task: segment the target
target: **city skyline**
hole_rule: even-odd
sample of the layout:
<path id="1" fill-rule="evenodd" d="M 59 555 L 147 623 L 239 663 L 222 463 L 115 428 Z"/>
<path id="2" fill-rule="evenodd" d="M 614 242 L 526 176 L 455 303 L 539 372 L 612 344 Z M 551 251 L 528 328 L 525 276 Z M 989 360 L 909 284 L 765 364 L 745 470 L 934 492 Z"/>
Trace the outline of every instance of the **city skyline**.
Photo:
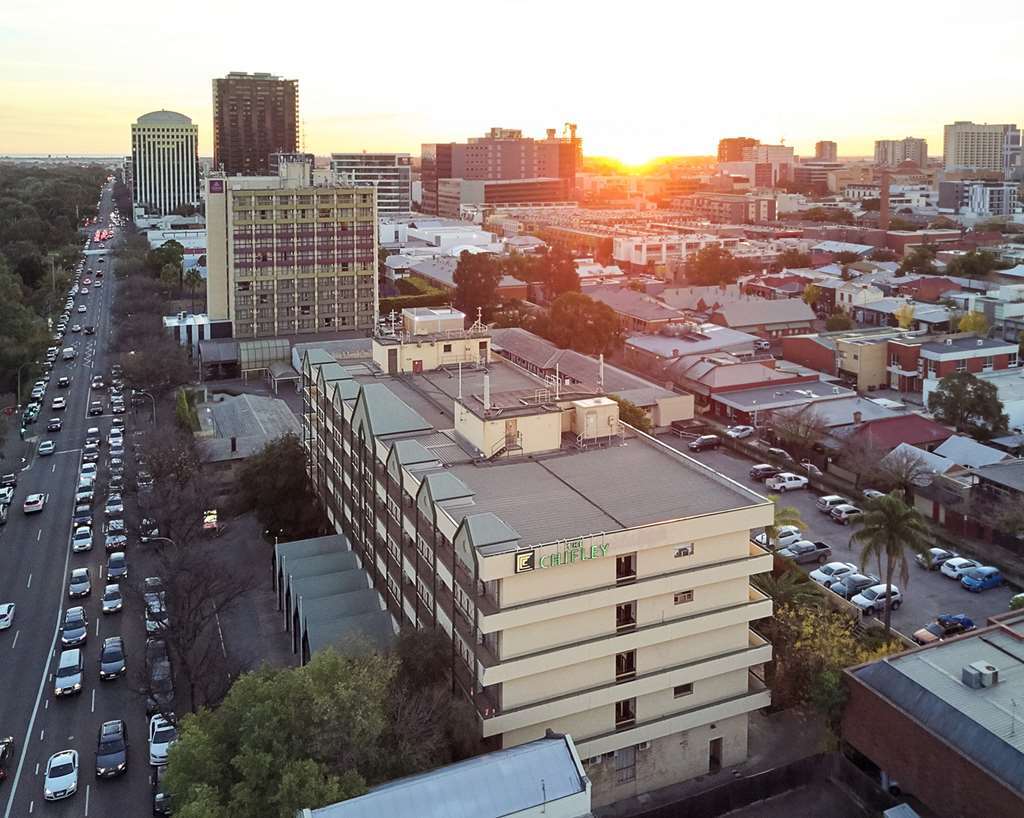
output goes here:
<path id="1" fill-rule="evenodd" d="M 90 8 L 58 0 L 45 20 L 26 8 L 11 10 L 0 40 L 5 89 L 0 153 L 127 154 L 130 148 L 130 123 L 151 110 L 179 111 L 199 125 L 199 154 L 213 155 L 211 80 L 233 71 L 264 71 L 299 80 L 303 149 L 324 156 L 333 151 L 403 151 L 418 155 L 422 143 L 465 140 L 494 126 L 518 128 L 535 137 L 570 120 L 578 123 L 586 154 L 640 163 L 665 155 L 712 155 L 722 136 L 751 135 L 767 143 L 785 142 L 807 157 L 818 140 L 837 141 L 840 156 L 871 156 L 875 139 L 926 138 L 934 156 L 941 152 L 943 125 L 962 118 L 979 122 L 1019 122 L 1021 113 L 995 84 L 979 83 L 967 72 L 947 71 L 934 80 L 942 59 L 905 67 L 881 32 L 912 31 L 916 42 L 932 42 L 949 34 L 985 37 L 987 74 L 1014 77 L 1023 65 L 1014 36 L 1024 21 L 1024 10 L 1014 3 L 998 2 L 998 28 L 948 2 L 929 3 L 928 13 L 868 1 L 840 29 L 820 30 L 807 2 L 791 0 L 767 26 L 726 25 L 710 8 L 677 9 L 642 1 L 628 17 L 614 18 L 533 2 L 492 4 L 483 18 L 478 7 L 460 0 L 444 3 L 445 15 L 420 15 L 413 3 L 398 2 L 394 14 L 408 16 L 408 43 L 358 35 L 377 24 L 372 10 L 303 4 L 321 32 L 338 31 L 338 44 L 325 37 L 325 48 L 264 33 L 261 16 L 241 17 L 241 5 L 227 2 L 209 10 L 200 29 L 192 18 L 139 15 L 137 7 L 115 1 L 100 18 Z M 110 33 L 92 49 L 82 47 L 81 34 L 93 27 Z M 367 82 L 344 69 L 349 61 L 373 66 Z M 136 69 L 133 56 L 142 45 L 150 68 Z M 397 49 L 402 59 L 381 60 L 381 45 Z M 873 11 L 885 9 L 884 26 Z M 714 80 L 687 83 L 688 76 Z"/>

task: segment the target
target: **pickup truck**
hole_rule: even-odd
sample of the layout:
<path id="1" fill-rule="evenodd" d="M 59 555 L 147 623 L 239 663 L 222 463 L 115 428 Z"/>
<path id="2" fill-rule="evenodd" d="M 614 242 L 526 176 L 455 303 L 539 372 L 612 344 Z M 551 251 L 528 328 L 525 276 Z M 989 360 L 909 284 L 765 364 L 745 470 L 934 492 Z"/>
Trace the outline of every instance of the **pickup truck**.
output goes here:
<path id="1" fill-rule="evenodd" d="M 832 558 L 832 549 L 827 543 L 820 541 L 813 542 L 808 540 L 800 540 L 775 552 L 781 557 L 792 559 L 795 563 L 813 563 L 824 564 Z"/>
<path id="2" fill-rule="evenodd" d="M 807 477 L 789 472 L 783 472 L 775 476 L 768 478 L 765 482 L 767 488 L 773 491 L 784 492 L 790 490 L 806 488 L 809 482 Z"/>

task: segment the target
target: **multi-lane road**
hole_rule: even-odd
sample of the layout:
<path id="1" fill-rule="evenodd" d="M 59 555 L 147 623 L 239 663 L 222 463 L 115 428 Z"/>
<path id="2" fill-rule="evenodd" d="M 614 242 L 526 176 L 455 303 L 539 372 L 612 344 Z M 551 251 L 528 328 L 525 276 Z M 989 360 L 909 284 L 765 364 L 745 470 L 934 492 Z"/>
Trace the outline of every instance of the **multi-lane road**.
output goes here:
<path id="1" fill-rule="evenodd" d="M 99 609 L 104 586 L 103 505 L 107 495 L 107 438 L 111 424 L 109 395 L 91 393 L 91 376 L 102 373 L 109 380 L 111 311 L 116 281 L 106 269 L 102 287 L 76 297 L 70 323 L 96 326 L 95 335 L 69 332 L 58 346 L 77 348 L 75 361 L 56 360 L 39 418 L 25 434 L 55 441 L 57 451 L 51 456 L 32 455 L 20 472 L 8 523 L 0 531 L 0 600 L 17 604 L 13 626 L 0 633 L 0 736 L 14 735 L 17 748 L 0 791 L 0 817 L 22 818 L 40 813 L 55 816 L 139 816 L 152 814 L 145 700 L 132 689 L 131 675 L 144 659 L 145 629 L 141 607 L 128 599 L 123 612 L 104 616 Z M 66 607 L 83 603 L 89 620 L 83 691 L 75 696 L 56 698 L 53 692 L 55 667 L 61 649 L 59 629 Z M 87 428 L 100 427 L 102 440 L 93 512 L 95 534 L 93 551 L 70 553 L 71 517 Z M 125 719 L 130 745 L 127 773 L 117 778 L 100 780 L 95 777 L 95 751 L 99 724 L 109 719 Z M 45 802 L 43 778 L 49 755 L 67 748 L 79 751 L 79 792 L 63 801 Z M 98 660 L 103 638 L 117 634 L 125 638 L 129 674 L 113 681 L 99 681 Z M 69 600 L 66 587 L 71 569 L 88 566 L 92 576 L 92 594 L 83 600 Z M 111 227 L 112 185 L 103 188 L 98 229 Z M 21 512 L 25 496 L 37 492 L 48 495 L 43 512 L 30 515 Z M 130 535 L 127 555 L 133 581 L 144 575 L 134 561 L 137 539 Z M 89 254 L 82 277 L 96 278 L 87 271 L 111 267 Z M 87 416 L 89 400 L 103 399 L 104 416 Z M 64 427 L 58 432 L 46 432 L 47 419 L 60 416 Z M 59 394 L 68 400 L 64 411 L 51 411 L 51 400 Z M 57 378 L 70 375 L 70 388 L 57 389 Z M 134 422 L 131 413 L 125 416 L 130 434 Z M 85 313 L 77 313 L 79 303 L 88 306 Z"/>

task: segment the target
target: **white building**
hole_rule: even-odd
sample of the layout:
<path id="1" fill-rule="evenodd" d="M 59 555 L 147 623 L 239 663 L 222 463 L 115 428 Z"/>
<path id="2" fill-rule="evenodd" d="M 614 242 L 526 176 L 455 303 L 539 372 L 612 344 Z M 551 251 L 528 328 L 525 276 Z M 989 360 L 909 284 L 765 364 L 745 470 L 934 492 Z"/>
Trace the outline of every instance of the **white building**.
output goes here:
<path id="1" fill-rule="evenodd" d="M 198 126 L 188 117 L 176 112 L 161 110 L 142 115 L 131 127 L 132 145 L 132 191 L 134 208 L 142 213 L 154 212 L 166 215 L 181 205 L 198 205 L 200 200 L 198 153 Z"/>
<path id="2" fill-rule="evenodd" d="M 1020 168 L 1021 152 L 1021 132 L 1015 124 L 981 124 L 965 121 L 958 121 L 944 127 L 944 165 L 946 171 L 984 170 L 998 172 L 1008 176 Z"/>
<path id="3" fill-rule="evenodd" d="M 371 185 L 377 188 L 378 213 L 382 216 L 408 217 L 411 210 L 411 164 L 410 155 L 406 153 L 363 153 L 332 153 L 330 165 L 335 184 L 360 186 Z"/>

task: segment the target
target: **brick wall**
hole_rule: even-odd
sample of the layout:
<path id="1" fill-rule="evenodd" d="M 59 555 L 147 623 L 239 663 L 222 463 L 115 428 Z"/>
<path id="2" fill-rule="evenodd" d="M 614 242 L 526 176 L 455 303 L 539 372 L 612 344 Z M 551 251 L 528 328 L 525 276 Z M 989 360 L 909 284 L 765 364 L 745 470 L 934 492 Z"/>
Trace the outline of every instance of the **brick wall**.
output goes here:
<path id="1" fill-rule="evenodd" d="M 799 364 L 818 371 L 836 375 L 836 363 L 834 350 L 830 349 L 809 337 L 792 336 L 782 338 L 782 356 L 784 360 Z"/>

